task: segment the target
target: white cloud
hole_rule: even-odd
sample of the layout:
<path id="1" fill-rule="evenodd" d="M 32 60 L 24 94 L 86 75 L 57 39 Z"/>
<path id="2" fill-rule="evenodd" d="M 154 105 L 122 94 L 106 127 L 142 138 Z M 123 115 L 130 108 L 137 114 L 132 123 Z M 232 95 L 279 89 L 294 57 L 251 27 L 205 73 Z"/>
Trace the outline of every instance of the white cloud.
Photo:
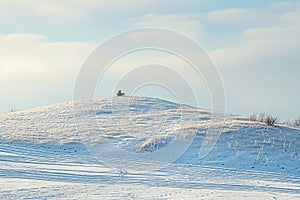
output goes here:
<path id="1" fill-rule="evenodd" d="M 27 34 L 10 34 L 8 35 L 0 35 L 0 39 L 1 43 L 9 44 L 11 45 L 16 44 L 14 45 L 27 44 L 31 44 L 43 42 L 47 40 L 47 37 L 41 35 Z"/>
<path id="2" fill-rule="evenodd" d="M 300 38 L 298 37 L 300 34 L 300 27 L 295 27 L 280 27 L 258 28 L 253 28 L 246 30 L 242 33 L 242 41 L 236 43 L 231 46 L 217 49 L 211 52 L 210 55 L 216 63 L 217 63 L 221 66 L 241 67 L 245 67 L 245 63 L 249 63 L 254 64 L 273 62 L 274 58 L 280 57 L 284 60 L 290 59 L 291 56 L 297 57 L 297 53 L 300 49 Z M 286 55 L 290 55 L 290 57 L 285 57 Z"/>
<path id="3" fill-rule="evenodd" d="M 41 99 L 41 104 L 56 101 L 52 99 L 58 98 L 62 100 L 72 96 L 73 84 L 80 67 L 88 55 L 95 46 L 87 43 L 71 42 L 49 42 L 46 37 L 40 35 L 24 34 L 12 34 L 8 35 L 0 35 L 0 70 L 1 74 L 0 79 L 1 103 L 0 108 L 4 104 L 19 104 L 22 98 L 22 103 L 25 107 Z M 46 97 L 40 97 L 44 95 Z"/>
<path id="4" fill-rule="evenodd" d="M 300 26 L 299 24 L 300 24 L 299 22 L 300 18 L 300 10 L 299 12 L 295 12 L 296 11 L 292 12 L 288 12 L 284 13 L 278 17 L 280 18 L 278 19 L 280 23 L 284 26 L 290 26 L 292 25 L 296 26 Z"/>
<path id="5" fill-rule="evenodd" d="M 274 14 L 260 11 L 248 8 L 229 8 L 227 9 L 219 10 L 208 12 L 206 15 L 206 20 L 210 23 L 216 23 L 224 25 L 222 26 L 230 24 L 231 25 L 235 24 L 235 25 L 244 27 L 248 25 L 254 25 L 271 24 L 273 20 L 274 16 Z"/>
<path id="6" fill-rule="evenodd" d="M 287 6 L 290 10 L 280 10 L 280 12 L 271 12 L 267 15 L 272 16 L 272 23 L 251 26 L 244 29 L 236 36 L 237 40 L 232 42 L 232 44 L 222 47 L 216 49 L 210 53 L 211 57 L 221 66 L 236 66 L 245 67 L 245 63 L 250 63 L 259 65 L 260 62 L 265 64 L 272 61 L 279 56 L 284 60 L 290 59 L 292 56 L 297 57 L 297 53 L 300 49 L 300 23 L 299 25 L 300 17 L 300 0 L 299 3 L 279 2 L 271 4 L 270 7 L 274 9 L 281 5 Z M 266 12 L 246 9 L 227 9 L 210 13 L 207 15 L 216 20 L 222 20 L 226 21 L 235 20 L 252 20 L 257 21 L 266 19 L 268 18 L 264 18 Z"/>
<path id="7" fill-rule="evenodd" d="M 45 0 L 41 1 L 37 0 L 16 0 L 12 1 L 4 0 L 0 2 L 0 13 L 12 16 L 17 15 L 24 14 L 32 16 L 48 17 L 50 19 L 59 19 L 63 20 L 68 19 L 78 19 L 90 17 L 93 12 L 117 13 L 132 12 L 145 7 L 150 4 L 153 4 L 156 0 L 151 1 L 143 0 L 136 0 L 116 1 L 94 0 Z"/>
<path id="8" fill-rule="evenodd" d="M 222 47 L 217 48 L 210 52 L 210 56 L 217 65 L 221 69 L 227 90 L 227 96 L 230 103 L 230 110 L 244 110 L 245 114 L 251 110 L 273 112 L 285 119 L 291 118 L 294 114 L 294 107 L 299 106 L 300 95 L 296 92 L 299 84 L 299 67 L 300 59 L 299 55 L 300 49 L 300 36 L 299 11 L 294 10 L 275 14 L 273 22 L 266 25 L 256 26 L 245 29 L 239 34 L 236 41 L 233 40 L 232 44 Z"/>
<path id="9" fill-rule="evenodd" d="M 198 38 L 204 34 L 201 22 L 190 15 L 163 15 L 149 14 L 141 17 L 137 19 L 131 19 L 129 23 L 131 27 L 136 28 L 151 27 L 155 27 L 169 29 L 177 31 L 187 35 L 188 36 L 192 38 Z"/>
<path id="10" fill-rule="evenodd" d="M 271 7 L 269 8 L 276 11 L 289 10 L 293 9 L 294 5 L 292 2 L 288 1 L 278 1 L 280 2 L 276 2 L 272 3 L 269 7 Z"/>
<path id="11" fill-rule="evenodd" d="M 247 9 L 237 8 L 228 8 L 230 9 L 219 10 L 210 12 L 206 14 L 207 18 L 212 21 L 229 21 L 239 19 L 242 17 L 247 17 L 247 18 L 252 16 L 253 14 L 254 13 L 250 11 L 252 10 Z"/>

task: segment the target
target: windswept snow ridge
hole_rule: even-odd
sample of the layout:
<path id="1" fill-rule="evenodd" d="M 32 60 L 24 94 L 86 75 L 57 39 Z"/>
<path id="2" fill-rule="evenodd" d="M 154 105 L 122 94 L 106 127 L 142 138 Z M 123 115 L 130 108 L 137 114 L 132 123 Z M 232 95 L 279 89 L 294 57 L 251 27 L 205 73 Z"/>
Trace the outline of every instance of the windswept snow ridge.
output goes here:
<path id="1" fill-rule="evenodd" d="M 80 198 L 97 199 L 135 198 L 140 199 L 180 199 L 184 198 L 193 199 L 235 199 L 252 199 L 256 197 L 263 199 L 298 199 L 300 187 L 300 131 L 278 124 L 272 127 L 258 122 L 249 122 L 246 117 L 236 116 L 213 112 L 154 98 L 133 97 L 105 98 L 84 99 L 77 102 L 67 102 L 31 109 L 0 114 L 0 199 L 38 198 L 43 199 L 76 199 Z M 211 133 L 221 133 L 216 144 L 208 155 L 203 158 L 199 158 L 199 151 L 202 147 L 205 137 L 209 137 Z M 154 159 L 159 157 L 158 161 L 165 161 L 169 164 L 154 170 L 139 170 L 139 166 L 150 164 L 144 161 L 144 155 Z M 124 171 L 122 167 L 116 170 L 112 164 L 120 161 L 120 157 L 124 158 L 133 159 L 134 163 L 129 163 L 134 167 Z M 224 120 L 212 120 L 214 115 Z M 183 142 L 192 137 L 191 143 Z M 96 149 L 99 153 L 92 152 Z M 98 145 L 104 142 L 104 146 Z M 168 162 L 174 158 L 174 162 Z"/>

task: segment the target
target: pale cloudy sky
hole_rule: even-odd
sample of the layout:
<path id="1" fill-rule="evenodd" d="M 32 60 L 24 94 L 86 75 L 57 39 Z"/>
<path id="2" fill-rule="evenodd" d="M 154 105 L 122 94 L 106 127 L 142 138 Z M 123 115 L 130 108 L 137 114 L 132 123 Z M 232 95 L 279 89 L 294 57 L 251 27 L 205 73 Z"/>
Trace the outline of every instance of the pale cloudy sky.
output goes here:
<path id="1" fill-rule="evenodd" d="M 0 111 L 4 112 L 13 109 L 23 109 L 72 99 L 74 84 L 81 66 L 89 54 L 102 42 L 121 32 L 144 27 L 157 27 L 175 30 L 192 38 L 200 44 L 207 52 L 220 71 L 226 92 L 228 112 L 238 114 L 247 114 L 253 111 L 262 111 L 277 115 L 282 121 L 300 116 L 300 94 L 299 90 L 300 82 L 300 1 L 245 0 L 241 1 L 227 0 L 223 1 L 213 0 L 192 0 L 188 1 L 180 0 L 169 1 L 157 0 L 126 0 L 122 1 L 70 0 L 0 0 Z M 130 59 L 125 58 L 119 62 L 123 65 L 130 65 Z M 203 98 L 202 108 L 208 106 L 207 99 Z M 135 56 L 131 56 L 131 61 L 135 60 Z"/>

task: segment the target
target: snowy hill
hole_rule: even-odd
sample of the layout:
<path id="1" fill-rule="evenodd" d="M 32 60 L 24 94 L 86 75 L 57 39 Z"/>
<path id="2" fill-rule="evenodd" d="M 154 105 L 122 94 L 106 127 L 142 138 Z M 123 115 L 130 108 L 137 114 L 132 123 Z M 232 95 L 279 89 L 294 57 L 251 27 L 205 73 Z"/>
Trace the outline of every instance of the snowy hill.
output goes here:
<path id="1" fill-rule="evenodd" d="M 51 198 L 55 199 L 84 198 L 156 199 L 184 198 L 225 199 L 232 198 L 241 199 L 240 192 L 246 197 L 257 197 L 261 199 L 299 198 L 300 182 L 300 131 L 282 125 L 268 126 L 259 122 L 251 122 L 245 117 L 213 112 L 154 98 L 129 97 L 87 99 L 75 102 L 67 102 L 36 108 L 0 114 L 0 199 L 33 198 Z M 208 141 L 212 146 L 207 155 L 198 157 Z M 210 133 L 218 133 L 216 143 L 209 141 Z M 153 165 L 168 164 L 158 168 L 145 168 L 153 161 Z"/>

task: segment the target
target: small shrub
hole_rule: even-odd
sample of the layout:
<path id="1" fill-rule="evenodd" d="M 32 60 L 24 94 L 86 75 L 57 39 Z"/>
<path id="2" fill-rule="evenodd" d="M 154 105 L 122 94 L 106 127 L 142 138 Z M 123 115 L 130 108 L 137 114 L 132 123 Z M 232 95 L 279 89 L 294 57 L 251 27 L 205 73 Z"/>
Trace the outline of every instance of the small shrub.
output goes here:
<path id="1" fill-rule="evenodd" d="M 300 116 L 299 118 L 291 121 L 286 122 L 287 125 L 295 127 L 300 128 Z"/>
<path id="2" fill-rule="evenodd" d="M 299 118 L 295 120 L 294 119 L 293 125 L 297 127 L 300 127 L 300 118 Z"/>
<path id="3" fill-rule="evenodd" d="M 265 113 L 260 113 L 258 116 L 258 120 L 261 122 L 265 122 L 266 117 L 267 117 Z"/>
<path id="4" fill-rule="evenodd" d="M 270 126 L 272 126 L 276 123 L 278 122 L 278 118 L 276 117 L 274 117 L 270 115 L 265 115 L 263 122 Z"/>
<path id="5" fill-rule="evenodd" d="M 255 121 L 262 122 L 270 126 L 272 126 L 276 123 L 278 122 L 278 118 L 276 117 L 274 117 L 268 114 L 262 113 L 259 114 L 255 113 L 251 113 L 248 117 L 249 121 Z"/>
<path id="6" fill-rule="evenodd" d="M 255 113 L 250 113 L 250 115 L 248 117 L 249 121 L 257 121 L 257 114 Z"/>

